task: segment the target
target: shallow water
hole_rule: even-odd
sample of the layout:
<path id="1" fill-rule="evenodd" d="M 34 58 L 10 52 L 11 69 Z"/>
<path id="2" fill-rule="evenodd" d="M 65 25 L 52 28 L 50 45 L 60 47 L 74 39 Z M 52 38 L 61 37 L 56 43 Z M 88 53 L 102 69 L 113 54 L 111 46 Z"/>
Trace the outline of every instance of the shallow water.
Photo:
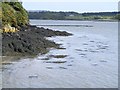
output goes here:
<path id="1" fill-rule="evenodd" d="M 22 59 L 18 62 L 13 62 L 13 64 L 4 66 L 3 75 L 3 87 L 5 88 L 9 87 L 14 88 L 117 88 L 118 86 L 118 27 L 117 22 L 105 22 L 83 21 L 76 21 L 44 20 L 31 20 L 31 24 L 36 25 L 37 25 L 55 30 L 65 31 L 69 32 L 73 34 L 73 36 L 65 36 L 67 37 L 60 36 L 48 38 L 47 39 L 54 41 L 57 43 L 61 44 L 61 48 L 57 49 L 51 48 L 49 53 L 48 53 L 44 55 L 37 55 L 39 56 L 32 59 Z"/>

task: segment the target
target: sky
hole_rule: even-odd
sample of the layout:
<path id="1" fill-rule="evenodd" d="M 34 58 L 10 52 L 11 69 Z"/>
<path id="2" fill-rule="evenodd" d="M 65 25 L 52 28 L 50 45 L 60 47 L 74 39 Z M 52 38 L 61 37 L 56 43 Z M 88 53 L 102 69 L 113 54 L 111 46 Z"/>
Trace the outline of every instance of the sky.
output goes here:
<path id="1" fill-rule="evenodd" d="M 29 1 L 25 0 L 24 1 L 22 0 L 24 8 L 28 10 L 40 10 L 55 11 L 73 11 L 81 13 L 86 12 L 107 12 L 114 11 L 118 11 L 118 0 L 101 0 L 99 1 L 95 0 L 97 1 L 93 0 L 33 0 Z"/>

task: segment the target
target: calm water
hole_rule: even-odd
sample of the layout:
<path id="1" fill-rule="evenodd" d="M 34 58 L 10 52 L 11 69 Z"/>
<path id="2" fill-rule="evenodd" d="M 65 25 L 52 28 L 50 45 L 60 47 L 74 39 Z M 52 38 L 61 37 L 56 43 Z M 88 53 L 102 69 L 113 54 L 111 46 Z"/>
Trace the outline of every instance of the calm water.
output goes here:
<path id="1" fill-rule="evenodd" d="M 38 27 L 50 28 L 50 29 L 69 32 L 73 34 L 73 36 L 70 36 L 66 37 L 60 36 L 48 38 L 46 38 L 60 44 L 62 49 L 57 49 L 51 48 L 49 53 L 48 53 L 44 55 L 39 55 L 33 59 L 22 59 L 18 62 L 14 62 L 13 64 L 5 66 L 6 68 L 10 68 L 3 71 L 3 87 L 21 88 L 114 88 L 118 87 L 118 27 L 117 22 L 105 22 L 83 21 L 71 21 L 49 20 L 31 20 L 31 24 L 34 25 L 38 25 Z M 61 58 L 50 57 L 56 55 L 59 56 L 64 55 L 67 57 Z M 57 63 L 60 62 L 62 63 Z"/>

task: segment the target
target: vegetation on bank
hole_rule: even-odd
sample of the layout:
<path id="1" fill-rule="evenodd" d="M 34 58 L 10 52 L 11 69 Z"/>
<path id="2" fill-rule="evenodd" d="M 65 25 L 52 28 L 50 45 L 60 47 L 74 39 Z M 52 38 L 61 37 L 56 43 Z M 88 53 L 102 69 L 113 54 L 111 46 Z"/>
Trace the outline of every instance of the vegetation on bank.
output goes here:
<path id="1" fill-rule="evenodd" d="M 15 33 L 19 31 L 17 28 L 13 27 L 12 27 L 8 24 L 9 25 L 5 25 L 3 28 L 3 32 L 1 33 L 11 33 L 9 32 L 14 33 Z"/>
<path id="2" fill-rule="evenodd" d="M 94 13 L 84 13 L 70 12 L 59 12 L 45 11 L 28 11 L 29 17 L 31 19 L 36 19 L 51 20 L 116 20 L 120 19 L 120 14 L 119 16 L 120 12 L 100 12 L 96 13 L 98 12 Z"/>
<path id="3" fill-rule="evenodd" d="M 120 14 L 119 14 L 114 17 L 120 21 Z"/>
<path id="4" fill-rule="evenodd" d="M 27 12 L 23 7 L 21 2 L 2 2 L 1 7 L 2 5 L 2 12 L 0 10 L 0 13 L 2 13 L 2 24 L 3 27 L 7 25 L 9 26 L 10 25 L 12 27 L 21 28 L 19 27 L 28 25 L 29 21 L 28 18 L 28 13 Z"/>

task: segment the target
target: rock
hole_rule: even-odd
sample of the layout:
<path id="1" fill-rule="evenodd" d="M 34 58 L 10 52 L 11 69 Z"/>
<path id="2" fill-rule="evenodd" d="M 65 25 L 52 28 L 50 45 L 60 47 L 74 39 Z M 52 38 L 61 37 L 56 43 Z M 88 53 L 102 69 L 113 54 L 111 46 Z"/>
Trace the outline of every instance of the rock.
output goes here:
<path id="1" fill-rule="evenodd" d="M 70 65 L 66 65 L 68 66 L 72 66 L 72 64 L 68 64 Z"/>
<path id="2" fill-rule="evenodd" d="M 37 75 L 33 75 L 28 77 L 32 79 L 33 78 L 38 78 L 38 76 Z"/>
<path id="3" fill-rule="evenodd" d="M 49 57 L 58 58 L 64 58 L 68 56 L 66 55 L 49 55 Z"/>
<path id="4" fill-rule="evenodd" d="M 45 67 L 48 69 L 53 69 L 53 67 Z"/>
<path id="5" fill-rule="evenodd" d="M 48 49 L 46 48 L 52 48 L 50 47 L 59 48 L 60 45 L 56 44 L 56 43 L 45 39 L 45 37 L 57 36 L 58 35 L 62 36 L 63 34 L 63 36 L 66 35 L 64 36 L 72 35 L 66 32 L 55 31 L 42 28 L 39 28 L 35 26 L 29 26 L 27 27 L 21 27 L 20 31 L 15 33 L 3 33 L 2 36 L 3 36 L 2 39 L 2 44 L 3 50 L 2 48 L 3 55 L 6 55 L 4 56 L 9 55 L 7 56 L 11 55 L 15 56 L 16 55 L 36 55 L 40 53 L 43 54 L 48 52 Z M 58 58 L 60 57 L 59 55 Z M 65 55 L 64 57 L 66 57 Z M 25 30 L 27 31 L 24 31 Z"/>
<path id="6" fill-rule="evenodd" d="M 108 61 L 102 60 L 99 61 L 102 62 L 106 62 Z"/>
<path id="7" fill-rule="evenodd" d="M 62 67 L 58 67 L 61 69 L 66 69 L 68 68 Z"/>
<path id="8" fill-rule="evenodd" d="M 59 64 L 66 63 L 68 61 L 48 61 L 44 63 L 54 63 Z"/>

